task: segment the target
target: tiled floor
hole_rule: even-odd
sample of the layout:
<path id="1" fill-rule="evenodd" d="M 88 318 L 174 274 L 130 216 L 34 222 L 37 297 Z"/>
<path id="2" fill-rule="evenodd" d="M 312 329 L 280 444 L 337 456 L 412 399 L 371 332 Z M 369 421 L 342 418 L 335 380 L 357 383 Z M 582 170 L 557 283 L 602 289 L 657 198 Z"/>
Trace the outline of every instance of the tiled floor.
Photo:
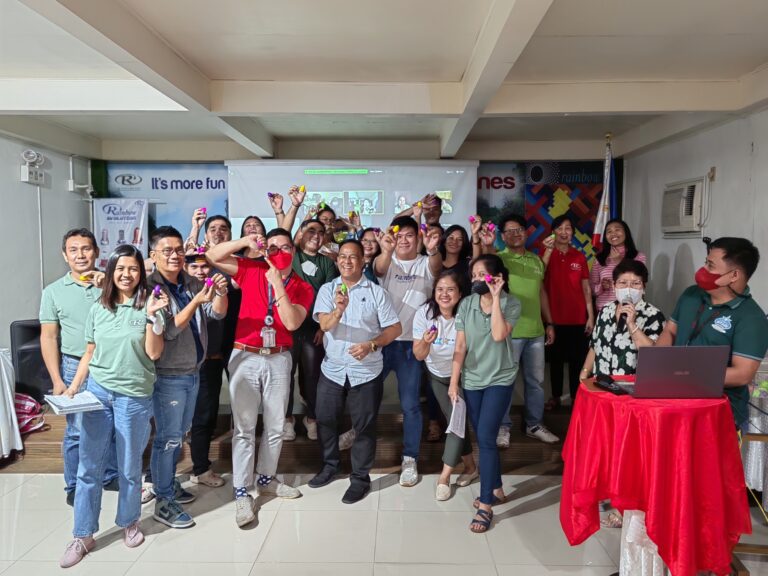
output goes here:
<path id="1" fill-rule="evenodd" d="M 563 536 L 558 519 L 560 477 L 511 475 L 504 478 L 505 491 L 513 493 L 511 502 L 497 508 L 493 529 L 481 536 L 468 531 L 472 500 L 479 494 L 479 484 L 457 490 L 451 500 L 441 503 L 434 501 L 435 476 L 427 476 L 414 488 L 400 488 L 395 475 L 378 475 L 374 483 L 374 491 L 363 501 L 350 507 L 339 502 L 348 482 L 341 480 L 315 491 L 306 486 L 309 476 L 288 477 L 288 482 L 301 487 L 304 497 L 293 501 L 259 500 L 258 524 L 242 531 L 236 527 L 229 489 L 189 488 L 200 497 L 186 509 L 194 515 L 198 525 L 188 530 L 171 530 L 151 520 L 152 504 L 144 507 L 142 524 L 148 540 L 137 549 L 127 549 L 122 542 L 122 533 L 112 525 L 117 502 L 115 493 L 105 493 L 97 549 L 67 574 L 151 576 L 279 576 L 308 574 L 322 576 L 506 576 L 572 575 L 607 576 L 617 570 L 620 531 L 603 529 L 581 546 L 570 547 Z M 0 572 L 1 576 L 64 574 L 58 566 L 59 558 L 71 536 L 72 510 L 64 503 L 62 475 L 0 474 Z M 768 564 L 755 557 L 744 560 L 753 574 L 768 575 Z M 764 526 L 754 526 L 758 540 L 768 534 Z"/>

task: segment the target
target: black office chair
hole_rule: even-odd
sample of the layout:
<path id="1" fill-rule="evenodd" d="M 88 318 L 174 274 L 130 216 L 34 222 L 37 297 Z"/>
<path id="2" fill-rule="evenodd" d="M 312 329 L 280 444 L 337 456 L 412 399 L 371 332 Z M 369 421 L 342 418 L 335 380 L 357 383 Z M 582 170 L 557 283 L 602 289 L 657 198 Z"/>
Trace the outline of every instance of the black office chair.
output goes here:
<path id="1" fill-rule="evenodd" d="M 43 403 L 43 395 L 51 392 L 53 385 L 43 361 L 40 344 L 40 337 L 41 329 L 39 321 L 35 320 L 22 320 L 12 322 L 10 327 L 11 339 L 11 349 L 12 361 L 15 373 L 16 391 L 30 395 L 38 401 Z"/>

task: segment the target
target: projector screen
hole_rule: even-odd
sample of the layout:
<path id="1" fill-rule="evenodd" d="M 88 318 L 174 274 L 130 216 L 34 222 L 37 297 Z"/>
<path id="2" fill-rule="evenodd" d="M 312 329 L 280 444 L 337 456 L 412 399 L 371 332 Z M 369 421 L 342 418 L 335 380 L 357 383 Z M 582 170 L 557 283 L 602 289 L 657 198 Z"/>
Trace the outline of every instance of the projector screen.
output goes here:
<path id="1" fill-rule="evenodd" d="M 267 192 L 280 193 L 284 198 L 284 211 L 288 208 L 289 199 L 287 193 L 292 185 L 304 185 L 307 191 L 304 203 L 298 214 L 295 230 L 309 208 L 323 202 L 335 210 L 338 216 L 345 216 L 352 210 L 360 212 L 363 227 L 387 227 L 395 215 L 431 192 L 443 198 L 443 215 L 440 220 L 444 227 L 451 224 L 466 224 L 468 215 L 476 213 L 477 179 L 478 162 L 466 161 L 403 162 L 373 161 L 297 161 L 264 160 L 260 161 L 227 161 L 228 173 L 229 215 L 233 225 L 233 238 L 238 237 L 243 220 L 249 215 L 256 215 L 262 218 L 268 230 L 277 225 L 267 196 Z"/>

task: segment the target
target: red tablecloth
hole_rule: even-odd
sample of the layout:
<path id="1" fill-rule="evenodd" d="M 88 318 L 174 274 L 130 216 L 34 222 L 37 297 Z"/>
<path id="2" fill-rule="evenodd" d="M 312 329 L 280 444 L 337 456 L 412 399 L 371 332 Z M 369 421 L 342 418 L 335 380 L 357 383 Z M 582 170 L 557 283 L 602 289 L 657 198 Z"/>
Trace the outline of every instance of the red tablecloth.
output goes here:
<path id="1" fill-rule="evenodd" d="M 710 570 L 718 574 L 729 574 L 732 549 L 742 534 L 752 533 L 743 470 L 733 416 L 727 399 L 665 400 L 635 399 L 629 396 L 619 396 L 582 384 L 576 401 L 563 451 L 564 467 L 560 513 L 561 526 L 571 545 L 580 544 L 599 529 L 598 501 L 608 499 L 620 510 L 640 510 L 646 513 L 647 533 L 656 544 L 660 555 L 674 576 L 693 576 L 697 570 Z"/>

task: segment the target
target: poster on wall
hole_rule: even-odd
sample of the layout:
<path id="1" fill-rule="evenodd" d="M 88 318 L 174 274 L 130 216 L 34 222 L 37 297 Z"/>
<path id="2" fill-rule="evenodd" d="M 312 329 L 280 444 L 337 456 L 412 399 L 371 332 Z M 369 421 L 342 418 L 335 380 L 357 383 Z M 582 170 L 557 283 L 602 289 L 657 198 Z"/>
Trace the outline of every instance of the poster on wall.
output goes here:
<path id="1" fill-rule="evenodd" d="M 114 198 L 147 198 L 149 205 L 149 232 L 159 226 L 170 225 L 178 229 L 185 238 L 190 231 L 192 216 L 195 209 L 205 207 L 209 216 L 219 214 L 228 215 L 228 177 L 226 167 L 222 164 L 211 163 L 189 164 L 107 163 L 108 195 Z"/>
<path id="2" fill-rule="evenodd" d="M 478 213 L 484 220 L 491 219 L 497 222 L 503 214 L 514 213 L 524 215 L 528 222 L 528 249 L 539 252 L 543 240 L 549 232 L 552 219 L 567 213 L 573 218 L 575 226 L 573 245 L 585 254 L 590 264 L 595 255 L 591 238 L 603 187 L 603 162 L 591 162 L 481 162 L 478 171 Z"/>
<path id="3" fill-rule="evenodd" d="M 104 271 L 110 255 L 116 247 L 125 244 L 131 244 L 141 250 L 143 254 L 147 254 L 148 208 L 147 199 L 142 198 L 136 199 L 101 198 L 93 200 L 93 215 L 94 231 L 99 247 L 99 259 L 96 266 Z"/>

